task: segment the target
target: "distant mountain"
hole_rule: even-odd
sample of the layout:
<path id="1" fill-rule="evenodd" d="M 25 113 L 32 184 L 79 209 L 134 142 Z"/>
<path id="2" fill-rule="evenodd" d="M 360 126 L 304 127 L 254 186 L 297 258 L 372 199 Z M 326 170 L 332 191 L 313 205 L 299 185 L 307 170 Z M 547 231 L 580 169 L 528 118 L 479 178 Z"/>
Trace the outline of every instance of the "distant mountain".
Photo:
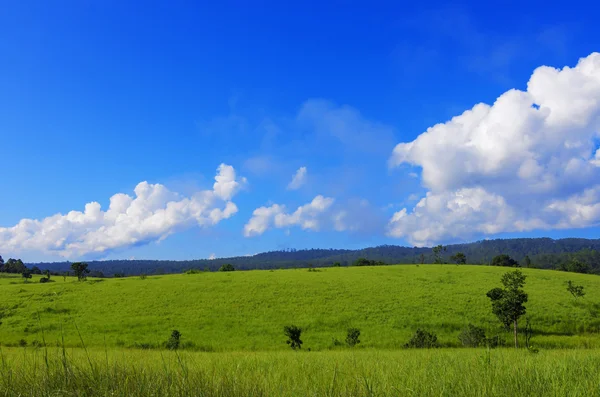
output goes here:
<path id="1" fill-rule="evenodd" d="M 182 261 L 158 260 L 115 260 L 87 262 L 90 269 L 101 272 L 108 276 L 118 273 L 129 275 L 178 273 L 191 269 L 216 271 L 221 265 L 228 263 L 241 270 L 305 267 L 312 266 L 318 267 L 329 266 L 337 262 L 344 266 L 349 266 L 360 257 L 392 264 L 406 264 L 421 263 L 421 254 L 426 264 L 434 261 L 432 248 L 424 248 L 384 245 L 359 250 L 331 249 L 288 250 L 267 252 L 249 256 L 222 258 L 211 260 L 206 259 Z M 548 238 L 520 238 L 518 239 L 506 239 L 486 240 L 463 244 L 448 245 L 443 253 L 444 260 L 450 263 L 450 257 L 457 252 L 463 252 L 467 258 L 467 263 L 476 264 L 488 264 L 495 255 L 506 254 L 523 264 L 526 255 L 530 257 L 533 266 L 543 268 L 555 268 L 576 258 L 590 265 L 595 273 L 600 273 L 600 239 L 589 239 L 569 238 L 556 240 Z M 70 262 L 56 262 L 54 263 L 29 263 L 28 267 L 35 266 L 57 272 L 69 271 Z"/>

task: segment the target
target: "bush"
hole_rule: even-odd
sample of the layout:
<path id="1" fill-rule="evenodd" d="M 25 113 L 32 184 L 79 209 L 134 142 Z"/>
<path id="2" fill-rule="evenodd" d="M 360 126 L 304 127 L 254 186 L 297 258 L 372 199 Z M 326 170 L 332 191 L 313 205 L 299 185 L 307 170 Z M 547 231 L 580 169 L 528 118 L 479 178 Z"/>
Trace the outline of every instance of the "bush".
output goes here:
<path id="1" fill-rule="evenodd" d="M 144 280 L 148 279 L 147 278 L 147 275 L 145 274 L 140 274 L 139 279 Z"/>
<path id="2" fill-rule="evenodd" d="M 486 340 L 485 330 L 470 323 L 467 327 L 463 328 L 461 332 L 458 337 L 463 346 L 470 347 L 478 347 L 484 345 Z"/>
<path id="3" fill-rule="evenodd" d="M 223 264 L 219 269 L 219 271 L 224 272 L 235 271 L 235 268 L 230 264 Z"/>
<path id="4" fill-rule="evenodd" d="M 417 330 L 410 340 L 405 344 L 404 348 L 432 348 L 439 347 L 439 344 L 437 342 L 437 336 L 433 333 L 421 329 L 417 329 Z"/>
<path id="5" fill-rule="evenodd" d="M 166 341 L 166 345 L 167 349 L 172 350 L 176 350 L 178 349 L 180 345 L 181 333 L 177 330 L 173 330 L 171 336 L 167 342 Z"/>
<path id="6" fill-rule="evenodd" d="M 22 338 L 19 342 L 19 346 L 22 347 L 26 347 L 27 345 L 27 341 L 23 339 Z"/>
<path id="7" fill-rule="evenodd" d="M 199 274 L 204 273 L 201 270 L 197 269 L 188 269 L 190 270 L 186 270 L 185 273 L 186 274 L 190 275 L 195 274 Z"/>
<path id="8" fill-rule="evenodd" d="M 301 337 L 302 329 L 294 325 L 290 325 L 288 326 L 284 326 L 284 333 L 287 338 L 286 344 L 290 345 L 293 350 L 300 349 L 303 342 L 300 338 Z"/>
<path id="9" fill-rule="evenodd" d="M 512 267 L 520 267 L 519 263 L 506 254 L 502 254 L 497 256 L 493 258 L 490 264 L 491 266 Z"/>
<path id="10" fill-rule="evenodd" d="M 347 335 L 345 340 L 346 344 L 350 347 L 354 347 L 356 345 L 360 343 L 359 337 L 360 335 L 360 330 L 357 328 L 349 328 L 347 331 Z"/>

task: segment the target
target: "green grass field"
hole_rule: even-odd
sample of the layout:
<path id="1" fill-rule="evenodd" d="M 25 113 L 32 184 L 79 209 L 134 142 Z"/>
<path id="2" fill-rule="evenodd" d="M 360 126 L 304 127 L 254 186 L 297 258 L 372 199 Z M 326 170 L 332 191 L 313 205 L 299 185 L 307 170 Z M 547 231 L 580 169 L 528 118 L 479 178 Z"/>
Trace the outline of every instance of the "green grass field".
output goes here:
<path id="1" fill-rule="evenodd" d="M 93 349 L 87 353 L 82 349 L 0 348 L 0 395 L 9 396 L 302 396 L 510 396 L 514 397 L 553 396 L 587 397 L 600 395 L 600 352 L 596 350 L 546 350 L 533 355 L 526 350 L 500 349 L 488 351 L 484 349 L 444 349 L 385 351 L 371 350 L 316 352 L 240 352 L 210 353 Z"/>
<path id="2" fill-rule="evenodd" d="M 49 344 L 64 343 L 69 347 L 81 347 L 82 341 L 89 347 L 159 347 L 175 328 L 182 333 L 182 341 L 191 349 L 207 351 L 272 351 L 288 349 L 282 331 L 284 325 L 295 324 L 303 328 L 304 349 L 319 351 L 333 348 L 333 338 L 343 342 L 347 327 L 358 327 L 362 334 L 359 349 L 400 349 L 418 327 L 435 332 L 444 346 L 457 346 L 459 330 L 469 323 L 484 327 L 489 335 L 499 333 L 511 341 L 490 311 L 490 302 L 484 293 L 500 284 L 501 275 L 511 269 L 480 266 L 431 265 L 403 265 L 398 266 L 336 268 L 263 271 L 205 273 L 95 280 L 83 282 L 53 276 L 55 283 L 41 284 L 35 278 L 28 283 L 4 275 L 0 280 L 0 342 L 5 346 L 18 345 L 22 339 L 29 345 L 39 344 L 44 340 Z M 528 277 L 525 289 L 529 294 L 527 310 L 535 332 L 532 343 L 543 348 L 579 347 L 592 348 L 600 346 L 600 277 L 544 270 L 522 269 Z M 584 285 L 587 295 L 577 301 L 566 292 L 565 282 L 569 279 Z"/>

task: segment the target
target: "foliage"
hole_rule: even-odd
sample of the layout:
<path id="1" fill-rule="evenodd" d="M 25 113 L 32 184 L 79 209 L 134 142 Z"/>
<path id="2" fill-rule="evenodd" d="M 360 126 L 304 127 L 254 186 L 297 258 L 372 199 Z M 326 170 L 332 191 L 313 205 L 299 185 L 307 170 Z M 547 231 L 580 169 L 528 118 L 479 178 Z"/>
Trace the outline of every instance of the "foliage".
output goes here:
<path id="1" fill-rule="evenodd" d="M 71 265 L 71 269 L 79 281 L 83 281 L 87 278 L 87 274 L 91 272 L 88 268 L 88 264 L 86 263 L 80 262 L 76 262 Z"/>
<path id="2" fill-rule="evenodd" d="M 341 263 L 339 262 L 334 262 L 332 265 L 332 267 L 341 267 Z"/>
<path id="3" fill-rule="evenodd" d="M 235 269 L 233 265 L 229 264 L 223 264 L 219 269 L 220 272 L 226 272 L 235 271 Z"/>
<path id="4" fill-rule="evenodd" d="M 406 348 L 434 348 L 439 346 L 437 339 L 437 335 L 431 332 L 426 331 L 419 328 L 408 342 L 403 346 Z"/>
<path id="5" fill-rule="evenodd" d="M 445 252 L 448 248 L 441 245 L 440 245 L 433 247 L 432 250 L 434 257 L 434 263 L 439 264 L 440 264 L 444 263 L 443 256 L 442 257 L 444 251 Z"/>
<path id="6" fill-rule="evenodd" d="M 360 341 L 359 338 L 361 333 L 359 329 L 357 328 L 349 328 L 347 331 L 347 335 L 345 341 L 348 347 L 353 347 L 361 342 Z"/>
<path id="7" fill-rule="evenodd" d="M 294 350 L 301 349 L 303 342 L 300 338 L 301 337 L 302 329 L 294 325 L 284 326 L 284 334 L 287 338 L 286 343 Z"/>
<path id="8" fill-rule="evenodd" d="M 567 291 L 575 298 L 583 297 L 585 295 L 584 288 L 582 285 L 577 285 L 572 282 L 574 281 L 568 280 L 567 283 Z"/>
<path id="9" fill-rule="evenodd" d="M 0 262 L 0 273 L 6 273 L 21 274 L 29 270 L 27 268 L 24 264 L 21 259 L 16 259 L 10 258 L 5 262 Z"/>
<path id="10" fill-rule="evenodd" d="M 466 264 L 467 260 L 465 253 L 459 252 L 450 257 L 452 261 L 456 263 L 457 264 Z"/>
<path id="11" fill-rule="evenodd" d="M 517 336 L 518 332 L 517 326 L 517 322 L 520 317 L 526 313 L 526 308 L 523 304 L 528 301 L 528 294 L 522 290 L 525 283 L 526 276 L 519 270 L 514 270 L 503 275 L 501 281 L 505 288 L 494 288 L 487 293 L 487 297 L 492 301 L 492 311 L 507 329 L 511 323 L 514 325 L 514 331 L 515 347 L 518 347 L 518 340 Z"/>
<path id="12" fill-rule="evenodd" d="M 166 348 L 170 350 L 176 350 L 178 349 L 180 345 L 181 333 L 177 330 L 173 330 L 170 337 L 167 341 L 166 344 Z"/>
<path id="13" fill-rule="evenodd" d="M 526 268 L 530 268 L 532 264 L 530 257 L 527 254 L 524 259 L 525 266 Z"/>
<path id="14" fill-rule="evenodd" d="M 486 343 L 486 339 L 485 330 L 470 323 L 468 326 L 462 329 L 460 334 L 459 334 L 458 338 L 462 345 L 468 347 L 478 347 Z"/>
<path id="15" fill-rule="evenodd" d="M 384 266 L 388 264 L 386 263 L 381 261 L 371 260 L 364 258 L 358 258 L 353 264 L 353 266 Z"/>
<path id="16" fill-rule="evenodd" d="M 589 265 L 576 258 L 572 258 L 568 263 L 562 263 L 559 268 L 559 270 L 564 271 L 578 273 L 590 273 L 590 269 L 591 270 Z"/>
<path id="17" fill-rule="evenodd" d="M 23 271 L 21 275 L 23 276 L 21 277 L 25 279 L 26 282 L 29 278 L 30 280 L 32 277 L 31 271 L 28 269 L 27 269 Z"/>
<path id="18" fill-rule="evenodd" d="M 506 254 L 500 254 L 502 255 L 498 255 L 493 258 L 490 264 L 491 266 L 512 267 L 520 267 L 519 263 Z"/>

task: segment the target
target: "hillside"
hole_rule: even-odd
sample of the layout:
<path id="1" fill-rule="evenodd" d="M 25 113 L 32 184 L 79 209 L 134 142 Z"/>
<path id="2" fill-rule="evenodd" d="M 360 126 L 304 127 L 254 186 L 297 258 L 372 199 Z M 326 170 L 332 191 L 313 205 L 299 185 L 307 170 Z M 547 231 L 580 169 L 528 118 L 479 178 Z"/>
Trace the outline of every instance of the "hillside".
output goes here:
<path id="1" fill-rule="evenodd" d="M 436 332 L 444 345 L 456 345 L 458 332 L 469 322 L 484 327 L 489 335 L 498 334 L 508 337 L 490 311 L 490 304 L 484 293 L 499 285 L 501 275 L 510 269 L 484 266 L 429 265 L 425 266 L 405 265 L 399 266 L 362 267 L 234 272 L 222 272 L 108 279 L 91 279 L 86 282 L 78 282 L 71 278 L 54 277 L 55 283 L 41 284 L 34 281 L 24 284 L 21 279 L 4 275 L 0 279 L 0 344 L 18 344 L 21 338 L 30 345 L 44 339 L 53 343 L 63 338 L 68 346 L 80 346 L 79 331 L 87 346 L 158 346 L 167 339 L 173 329 L 179 330 L 189 347 L 202 350 L 286 350 L 282 331 L 283 325 L 294 324 L 304 328 L 304 347 L 319 350 L 331 348 L 335 339 L 343 341 L 346 329 L 351 326 L 361 328 L 361 347 L 400 348 L 418 327 Z M 526 306 L 535 331 L 534 344 L 541 346 L 600 346 L 600 276 L 534 269 L 522 269 L 528 277 L 525 289 L 530 295 Z M 583 285 L 588 295 L 577 301 L 564 290 L 567 279 Z"/>
<path id="2" fill-rule="evenodd" d="M 403 263 L 414 264 L 423 262 L 434 263 L 434 257 L 431 248 L 406 247 L 390 245 L 385 245 L 357 250 L 333 249 L 287 250 L 262 253 L 251 256 L 181 261 L 163 260 L 124 260 L 88 261 L 91 270 L 103 272 L 107 277 L 117 273 L 123 273 L 127 275 L 180 273 L 188 269 L 217 270 L 221 265 L 229 263 L 242 270 L 289 268 L 315 266 L 329 266 L 338 261 L 343 266 L 350 265 L 360 257 L 390 263 Z M 521 238 L 519 239 L 506 239 L 486 240 L 464 244 L 448 245 L 443 257 L 445 261 L 451 262 L 450 257 L 457 252 L 463 252 L 467 257 L 469 263 L 483 264 L 488 263 L 496 255 L 507 254 L 522 263 L 526 255 L 530 257 L 533 267 L 554 269 L 576 257 L 590 266 L 595 273 L 600 272 L 600 239 L 587 239 L 571 238 L 554 240 L 549 238 Z M 57 272 L 64 272 L 70 270 L 70 262 L 57 262 L 53 263 L 28 263 L 29 267 L 35 266 Z"/>

